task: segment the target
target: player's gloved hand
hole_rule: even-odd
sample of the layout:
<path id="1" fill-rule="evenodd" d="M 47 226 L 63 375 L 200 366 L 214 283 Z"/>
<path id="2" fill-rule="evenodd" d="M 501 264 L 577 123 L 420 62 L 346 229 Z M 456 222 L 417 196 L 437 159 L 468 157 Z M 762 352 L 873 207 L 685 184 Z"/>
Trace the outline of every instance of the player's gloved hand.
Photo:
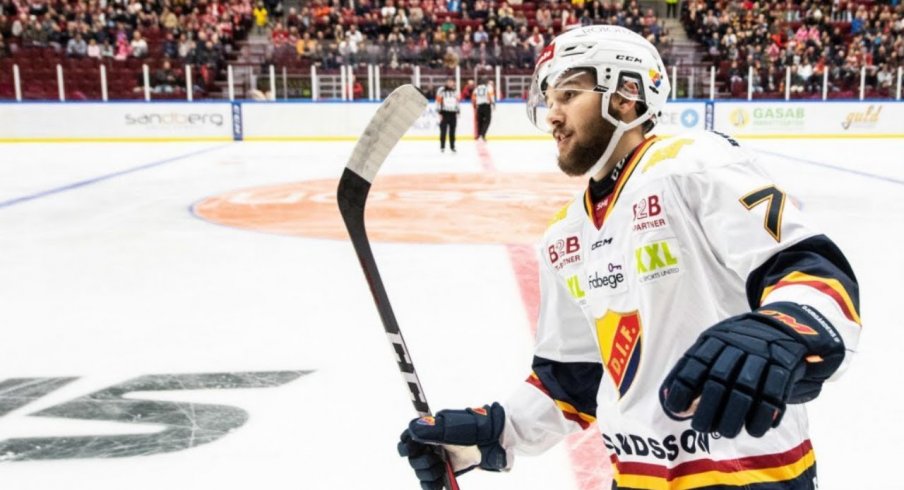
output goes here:
<path id="1" fill-rule="evenodd" d="M 398 447 L 399 455 L 407 457 L 424 490 L 435 490 L 442 489 L 445 468 L 440 453 L 442 449 L 446 450 L 454 472 L 459 475 L 477 467 L 492 471 L 500 471 L 506 467 L 506 453 L 499 441 L 504 427 L 505 415 L 503 407 L 498 402 L 478 408 L 459 410 L 441 410 L 432 417 L 424 417 L 412 420 L 408 429 L 403 432 Z"/>
<path id="2" fill-rule="evenodd" d="M 677 421 L 692 418 L 691 426 L 699 432 L 718 432 L 725 437 L 736 437 L 744 427 L 751 436 L 759 437 L 779 425 L 787 403 L 802 403 L 812 400 L 819 394 L 823 382 L 837 370 L 844 358 L 844 344 L 834 327 L 813 308 L 788 302 L 781 302 L 766 305 L 752 312 L 727 319 L 705 330 L 668 374 L 660 389 L 660 401 L 666 413 Z"/>

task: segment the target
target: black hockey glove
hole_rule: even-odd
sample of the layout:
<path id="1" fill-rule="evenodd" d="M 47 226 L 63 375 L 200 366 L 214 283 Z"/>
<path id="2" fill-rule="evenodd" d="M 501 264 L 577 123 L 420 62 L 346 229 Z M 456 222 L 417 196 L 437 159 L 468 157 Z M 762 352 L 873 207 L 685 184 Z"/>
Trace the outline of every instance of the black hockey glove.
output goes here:
<path id="1" fill-rule="evenodd" d="M 666 413 L 677 421 L 692 418 L 691 428 L 701 432 L 717 432 L 726 437 L 736 437 L 744 426 L 750 435 L 758 438 L 779 424 L 787 404 L 804 403 L 817 397 L 823 384 L 839 367 L 845 354 L 843 342 L 834 327 L 813 308 L 788 302 L 768 304 L 752 312 L 727 319 L 704 331 L 669 373 L 660 390 L 660 401 Z"/>
<path id="2" fill-rule="evenodd" d="M 398 447 L 399 455 L 407 457 L 424 490 L 437 490 L 442 489 L 445 468 L 439 453 L 440 447 L 446 449 L 455 474 L 460 475 L 476 467 L 492 471 L 500 471 L 506 467 L 506 454 L 499 441 L 504 427 L 505 415 L 503 407 L 497 403 L 480 408 L 460 410 L 441 410 L 433 417 L 424 417 L 412 420 L 408 429 L 403 432 Z"/>

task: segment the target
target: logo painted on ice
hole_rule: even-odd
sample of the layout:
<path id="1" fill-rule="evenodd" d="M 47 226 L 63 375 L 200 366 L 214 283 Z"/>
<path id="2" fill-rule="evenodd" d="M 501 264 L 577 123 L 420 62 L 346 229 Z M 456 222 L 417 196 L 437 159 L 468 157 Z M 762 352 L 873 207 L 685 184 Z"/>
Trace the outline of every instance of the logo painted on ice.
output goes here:
<path id="1" fill-rule="evenodd" d="M 184 374 L 155 374 L 141 376 L 70 399 L 29 414 L 34 417 L 46 417 L 87 422 L 81 435 L 51 436 L 38 433 L 33 435 L 21 434 L 16 438 L 0 440 L 0 463 L 37 460 L 100 459 L 157 455 L 190 449 L 216 441 L 235 432 L 247 422 L 250 414 L 239 407 L 220 404 L 171 401 L 165 398 L 180 398 L 171 392 L 185 390 L 221 390 L 280 387 L 312 372 L 300 371 L 227 372 Z M 49 395 L 79 378 L 75 377 L 44 377 L 40 378 L 11 378 L 2 380 L 3 394 L 0 398 L 0 416 L 21 409 Z M 121 428 L 114 433 L 95 433 L 91 428 L 95 422 L 107 422 Z M 164 393 L 164 399 L 158 399 L 147 393 Z M 133 399 L 132 393 L 140 393 Z"/>
<path id="2" fill-rule="evenodd" d="M 601 355 L 605 366 L 619 392 L 620 397 L 624 396 L 633 382 L 640 362 L 641 350 L 642 327 L 639 312 L 636 310 L 624 313 L 608 310 L 604 316 L 595 320 Z"/>

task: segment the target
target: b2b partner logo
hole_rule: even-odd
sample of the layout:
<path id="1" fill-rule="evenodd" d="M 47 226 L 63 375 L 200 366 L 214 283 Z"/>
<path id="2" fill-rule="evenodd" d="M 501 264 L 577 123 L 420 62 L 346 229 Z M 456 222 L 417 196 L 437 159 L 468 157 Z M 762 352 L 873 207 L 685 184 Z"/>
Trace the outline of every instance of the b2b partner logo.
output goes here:
<path id="1" fill-rule="evenodd" d="M 631 231 L 638 232 L 648 231 L 665 227 L 667 223 L 665 218 L 662 214 L 662 206 L 658 195 L 651 195 L 640 200 L 632 206 L 634 224 Z"/>
<path id="2" fill-rule="evenodd" d="M 215 390 L 277 387 L 291 382 L 313 371 L 277 371 L 273 372 L 237 372 L 141 376 L 50 407 L 28 416 L 142 425 L 142 429 L 131 433 L 111 435 L 48 436 L 22 437 L 0 440 L 0 462 L 145 456 L 180 451 L 216 441 L 244 425 L 250 416 L 245 410 L 233 406 L 156 400 L 144 392 L 168 392 L 182 390 Z M 13 378 L 0 380 L 0 417 L 36 401 L 79 378 L 73 377 Z M 162 427 L 159 431 L 148 433 L 146 427 Z"/>
<path id="3" fill-rule="evenodd" d="M 570 236 L 558 239 L 548 247 L 549 260 L 556 270 L 560 270 L 566 265 L 580 262 L 580 243 L 577 236 Z"/>

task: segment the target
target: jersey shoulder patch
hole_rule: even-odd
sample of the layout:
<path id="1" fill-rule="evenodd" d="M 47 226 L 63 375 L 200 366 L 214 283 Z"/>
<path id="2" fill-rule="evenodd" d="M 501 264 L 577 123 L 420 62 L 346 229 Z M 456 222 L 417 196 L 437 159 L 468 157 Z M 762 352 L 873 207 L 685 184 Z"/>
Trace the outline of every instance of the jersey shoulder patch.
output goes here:
<path id="1" fill-rule="evenodd" d="M 650 148 L 639 163 L 638 169 L 645 180 L 668 175 L 677 175 L 701 171 L 709 168 L 741 162 L 754 160 L 752 154 L 741 148 L 737 142 L 728 136 L 710 131 L 692 131 L 660 140 Z"/>
<path id="2" fill-rule="evenodd" d="M 563 226 L 569 227 L 564 223 L 570 223 L 582 219 L 586 216 L 583 205 L 583 191 L 572 199 L 552 216 L 547 225 L 546 233 L 547 235 L 555 228 L 559 228 Z"/>

